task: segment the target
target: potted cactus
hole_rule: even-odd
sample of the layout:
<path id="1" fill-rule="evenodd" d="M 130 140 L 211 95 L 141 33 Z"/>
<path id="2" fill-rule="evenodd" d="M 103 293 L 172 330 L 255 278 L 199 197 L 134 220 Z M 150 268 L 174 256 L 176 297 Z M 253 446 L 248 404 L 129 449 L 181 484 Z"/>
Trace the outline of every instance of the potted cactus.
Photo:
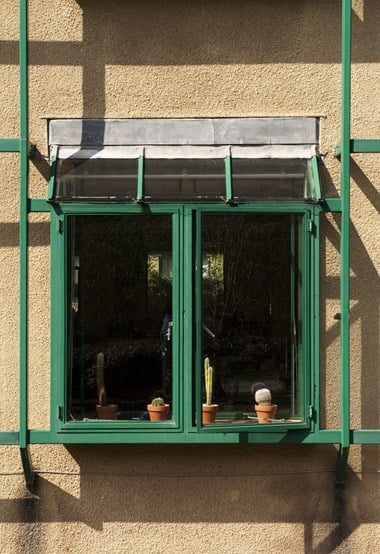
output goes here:
<path id="1" fill-rule="evenodd" d="M 274 418 L 276 414 L 277 409 L 277 405 L 272 403 L 272 399 L 270 390 L 266 388 L 259 388 L 255 393 L 255 408 L 259 423 L 264 424 L 271 423 Z"/>
<path id="2" fill-rule="evenodd" d="M 212 401 L 213 372 L 213 369 L 209 362 L 209 358 L 207 356 L 204 361 L 205 384 L 206 398 L 206 402 L 202 406 L 202 423 L 206 424 L 215 422 L 216 414 L 218 410 L 218 404 L 213 404 Z"/>
<path id="3" fill-rule="evenodd" d="M 116 414 L 119 407 L 115 404 L 108 404 L 104 379 L 104 355 L 101 351 L 97 356 L 96 370 L 97 384 L 97 389 L 99 402 L 96 406 L 96 410 L 98 419 L 116 419 Z"/>
<path id="4" fill-rule="evenodd" d="M 162 397 L 156 397 L 150 402 L 152 403 L 147 405 L 147 408 L 149 415 L 151 421 L 162 421 L 168 419 L 169 409 L 170 405 L 165 403 Z"/>

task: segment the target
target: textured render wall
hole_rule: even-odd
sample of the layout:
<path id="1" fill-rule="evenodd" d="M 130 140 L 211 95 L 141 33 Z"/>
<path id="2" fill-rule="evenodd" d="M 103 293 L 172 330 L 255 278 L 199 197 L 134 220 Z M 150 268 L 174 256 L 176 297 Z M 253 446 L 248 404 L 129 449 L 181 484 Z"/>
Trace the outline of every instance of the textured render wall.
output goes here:
<path id="1" fill-rule="evenodd" d="M 380 540 L 379 449 L 369 446 L 351 448 L 346 491 L 335 491 L 332 479 L 337 450 L 331 446 L 125 447 L 35 446 L 31 448 L 33 465 L 39 470 L 36 497 L 25 491 L 17 448 L 0 446 L 0 535 L 3 552 L 103 552 L 135 552 L 167 550 L 171 552 L 374 552 Z M 30 169 L 30 196 L 46 196 L 47 119 L 55 117 L 187 117 L 316 115 L 322 118 L 321 152 L 325 154 L 324 185 L 327 195 L 335 196 L 339 188 L 339 163 L 332 155 L 340 133 L 340 2 L 291 0 L 219 1 L 172 1 L 31 0 L 30 5 L 30 139 L 38 148 Z M 379 429 L 379 315 L 378 308 L 380 155 L 352 157 L 352 426 Z M 18 424 L 18 198 L 18 155 L 0 154 L 1 182 L 0 214 L 1 300 L 0 336 L 1 348 L 0 429 L 15 429 Z M 48 217 L 34 213 L 30 218 L 30 349 L 29 358 L 30 392 L 29 424 L 33 428 L 49 427 L 49 289 L 50 285 Z M 359 138 L 380 137 L 379 63 L 380 59 L 380 11 L 377 0 L 354 0 L 353 135 Z M 339 310 L 339 218 L 332 215 L 324 217 L 322 260 L 322 419 L 327 428 L 339 426 L 339 322 L 333 317 Z M 17 1 L 3 0 L 0 10 L 1 137 L 18 136 Z"/>

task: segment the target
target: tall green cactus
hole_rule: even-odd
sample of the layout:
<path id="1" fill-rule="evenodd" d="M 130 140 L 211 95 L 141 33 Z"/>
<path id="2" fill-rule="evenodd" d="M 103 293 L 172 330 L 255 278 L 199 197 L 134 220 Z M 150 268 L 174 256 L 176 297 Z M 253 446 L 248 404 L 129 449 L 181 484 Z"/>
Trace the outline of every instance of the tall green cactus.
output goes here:
<path id="1" fill-rule="evenodd" d="M 206 357 L 204 361 L 205 380 L 206 400 L 206 404 L 211 406 L 212 402 L 212 397 L 213 375 L 213 370 L 212 366 L 210 366 L 208 357 Z"/>

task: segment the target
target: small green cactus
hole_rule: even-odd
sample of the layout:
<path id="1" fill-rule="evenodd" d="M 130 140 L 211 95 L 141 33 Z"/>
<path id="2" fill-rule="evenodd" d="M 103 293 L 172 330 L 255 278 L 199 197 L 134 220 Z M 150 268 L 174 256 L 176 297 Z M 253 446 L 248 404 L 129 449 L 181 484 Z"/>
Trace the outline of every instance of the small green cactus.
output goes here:
<path id="1" fill-rule="evenodd" d="M 156 397 L 151 401 L 151 405 L 155 407 L 164 406 L 165 406 L 165 402 L 164 402 L 163 398 L 159 397 Z"/>
<path id="2" fill-rule="evenodd" d="M 205 380 L 206 398 L 206 405 L 212 405 L 212 396 L 213 376 L 213 370 L 212 366 L 210 366 L 208 357 L 206 357 L 204 361 Z"/>

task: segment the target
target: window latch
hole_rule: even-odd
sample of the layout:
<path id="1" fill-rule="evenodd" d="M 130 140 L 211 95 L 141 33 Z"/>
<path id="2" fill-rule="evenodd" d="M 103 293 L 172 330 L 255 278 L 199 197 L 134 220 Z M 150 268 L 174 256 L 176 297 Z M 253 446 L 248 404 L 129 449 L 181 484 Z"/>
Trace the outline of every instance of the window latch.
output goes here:
<path id="1" fill-rule="evenodd" d="M 169 341 L 171 340 L 171 336 L 172 332 L 173 322 L 171 321 L 169 321 L 167 333 L 167 340 Z"/>
<path id="2" fill-rule="evenodd" d="M 313 405 L 309 405 L 308 410 L 308 417 L 310 420 L 314 420 L 315 412 L 314 407 Z"/>

